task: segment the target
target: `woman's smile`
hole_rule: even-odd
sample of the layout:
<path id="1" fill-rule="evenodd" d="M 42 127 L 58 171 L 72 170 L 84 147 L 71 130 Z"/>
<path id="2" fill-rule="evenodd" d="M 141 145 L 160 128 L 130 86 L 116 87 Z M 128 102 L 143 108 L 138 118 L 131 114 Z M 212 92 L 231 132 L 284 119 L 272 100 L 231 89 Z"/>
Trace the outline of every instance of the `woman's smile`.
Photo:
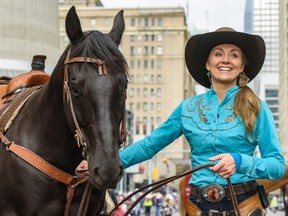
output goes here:
<path id="1" fill-rule="evenodd" d="M 206 66 L 207 70 L 211 73 L 211 79 L 212 85 L 224 84 L 228 87 L 230 87 L 236 84 L 237 78 L 239 74 L 243 71 L 244 67 L 244 63 L 241 50 L 237 46 L 230 44 L 221 44 L 212 49 L 212 50 L 209 55 L 208 62 L 207 60 Z"/>

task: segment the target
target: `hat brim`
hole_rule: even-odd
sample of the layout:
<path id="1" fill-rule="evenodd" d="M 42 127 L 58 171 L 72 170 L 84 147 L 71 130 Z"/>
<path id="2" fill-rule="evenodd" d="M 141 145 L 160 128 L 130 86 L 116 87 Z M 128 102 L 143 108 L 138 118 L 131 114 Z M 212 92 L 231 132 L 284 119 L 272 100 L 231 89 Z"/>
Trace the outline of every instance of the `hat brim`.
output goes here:
<path id="1" fill-rule="evenodd" d="M 207 75 L 206 63 L 210 52 L 215 46 L 222 44 L 232 44 L 240 48 L 244 54 L 247 60 L 247 63 L 244 69 L 246 75 L 250 81 L 254 79 L 261 69 L 265 59 L 266 47 L 263 38 L 258 35 L 253 35 L 245 33 L 239 32 L 229 32 L 212 32 L 199 35 L 192 36 L 188 41 L 185 48 L 185 59 L 187 67 L 189 72 L 196 81 L 204 87 L 209 88 L 211 84 Z"/>

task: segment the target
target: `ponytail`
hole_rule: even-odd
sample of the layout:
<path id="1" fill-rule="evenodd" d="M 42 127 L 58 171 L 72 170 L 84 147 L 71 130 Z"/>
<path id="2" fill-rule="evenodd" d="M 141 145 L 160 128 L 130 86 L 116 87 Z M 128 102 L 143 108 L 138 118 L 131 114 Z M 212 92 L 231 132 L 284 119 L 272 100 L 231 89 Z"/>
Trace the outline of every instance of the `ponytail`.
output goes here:
<path id="1" fill-rule="evenodd" d="M 234 109 L 235 114 L 243 120 L 245 127 L 245 131 L 247 136 L 252 135 L 254 126 L 258 117 L 259 112 L 260 108 L 260 100 L 256 94 L 247 86 L 249 79 L 243 72 L 239 74 L 238 81 L 237 85 L 238 85 L 240 89 L 235 98 L 235 102 Z"/>

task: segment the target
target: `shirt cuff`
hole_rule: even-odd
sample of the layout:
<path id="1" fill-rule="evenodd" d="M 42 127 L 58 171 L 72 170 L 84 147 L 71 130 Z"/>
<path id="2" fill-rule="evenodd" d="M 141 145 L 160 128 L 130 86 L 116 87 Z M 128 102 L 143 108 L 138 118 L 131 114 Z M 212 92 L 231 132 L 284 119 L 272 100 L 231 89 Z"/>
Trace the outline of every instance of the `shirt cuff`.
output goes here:
<path id="1" fill-rule="evenodd" d="M 242 161 L 242 157 L 241 154 L 237 153 L 231 153 L 231 155 L 234 159 L 236 167 L 236 170 L 237 172 L 240 166 Z"/>

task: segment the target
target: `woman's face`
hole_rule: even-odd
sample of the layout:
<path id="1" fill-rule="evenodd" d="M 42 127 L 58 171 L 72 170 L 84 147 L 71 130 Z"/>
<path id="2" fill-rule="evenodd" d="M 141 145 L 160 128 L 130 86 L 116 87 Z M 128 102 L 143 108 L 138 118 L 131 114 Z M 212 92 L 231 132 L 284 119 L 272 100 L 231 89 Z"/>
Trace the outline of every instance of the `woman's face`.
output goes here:
<path id="1" fill-rule="evenodd" d="M 237 46 L 230 44 L 222 44 L 213 48 L 210 53 L 206 64 L 206 69 L 211 72 L 211 78 L 212 86 L 218 85 L 221 84 L 227 86 L 228 89 L 236 84 L 238 75 L 243 71 L 245 65 L 244 64 L 243 55 L 241 50 Z"/>

